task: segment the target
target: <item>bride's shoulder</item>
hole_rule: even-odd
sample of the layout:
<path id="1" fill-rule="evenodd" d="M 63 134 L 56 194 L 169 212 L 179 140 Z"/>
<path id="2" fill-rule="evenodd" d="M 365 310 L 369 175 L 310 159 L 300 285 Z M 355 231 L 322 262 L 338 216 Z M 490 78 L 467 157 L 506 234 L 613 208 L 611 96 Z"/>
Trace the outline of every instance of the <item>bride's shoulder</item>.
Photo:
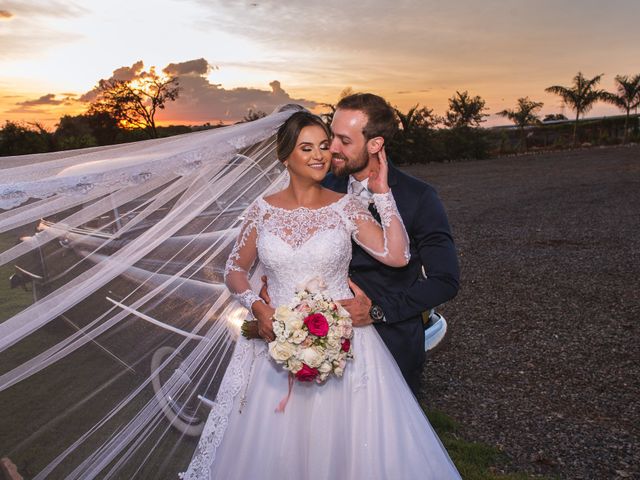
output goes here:
<path id="1" fill-rule="evenodd" d="M 333 190 L 328 189 L 324 188 L 324 192 L 323 192 L 325 196 L 327 204 L 331 204 L 336 203 L 342 200 L 343 198 L 348 196 L 348 194 L 333 191 Z"/>
<path id="2" fill-rule="evenodd" d="M 271 203 L 275 198 L 276 203 L 278 198 L 279 198 L 279 195 L 277 195 L 281 192 L 278 192 L 273 194 L 264 196 L 260 196 L 259 199 L 263 200 L 264 202 Z"/>

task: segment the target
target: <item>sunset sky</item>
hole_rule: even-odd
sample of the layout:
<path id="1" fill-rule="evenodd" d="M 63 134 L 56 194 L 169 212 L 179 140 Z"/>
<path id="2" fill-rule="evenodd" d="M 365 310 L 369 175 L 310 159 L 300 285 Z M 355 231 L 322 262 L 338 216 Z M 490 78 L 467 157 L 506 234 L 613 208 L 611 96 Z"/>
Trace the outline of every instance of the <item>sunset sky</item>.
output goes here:
<path id="1" fill-rule="evenodd" d="M 320 103 L 335 103 L 344 88 L 379 93 L 403 111 L 419 102 L 443 115 L 449 97 L 458 89 L 485 98 L 490 114 L 515 105 L 517 97 L 526 96 L 545 103 L 542 114 L 563 112 L 560 99 L 545 93 L 544 88 L 553 84 L 568 85 L 579 70 L 589 77 L 604 73 L 602 87 L 612 91 L 616 74 L 640 74 L 640 0 L 522 0 L 382 1 L 204 0 L 0 1 L 0 121 L 39 121 L 52 128 L 61 115 L 83 113 L 92 97 L 92 90 L 100 78 L 131 78 L 152 66 L 180 78 L 181 97 L 161 114 L 162 123 L 197 124 L 241 119 L 250 108 L 270 112 L 278 104 L 295 101 L 321 112 Z M 589 116 L 618 114 L 614 107 L 597 105 Z M 487 125 L 506 123 L 492 115 Z"/>

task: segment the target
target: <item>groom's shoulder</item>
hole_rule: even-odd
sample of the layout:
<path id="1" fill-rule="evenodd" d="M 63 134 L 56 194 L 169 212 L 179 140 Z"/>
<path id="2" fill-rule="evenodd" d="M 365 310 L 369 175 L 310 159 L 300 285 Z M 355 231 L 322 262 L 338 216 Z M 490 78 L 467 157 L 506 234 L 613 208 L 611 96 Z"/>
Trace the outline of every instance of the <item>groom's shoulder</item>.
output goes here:
<path id="1" fill-rule="evenodd" d="M 346 183 L 348 181 L 344 178 L 335 176 L 333 173 L 329 172 L 325 177 L 322 182 L 323 186 L 332 190 L 339 189 L 342 183 Z"/>

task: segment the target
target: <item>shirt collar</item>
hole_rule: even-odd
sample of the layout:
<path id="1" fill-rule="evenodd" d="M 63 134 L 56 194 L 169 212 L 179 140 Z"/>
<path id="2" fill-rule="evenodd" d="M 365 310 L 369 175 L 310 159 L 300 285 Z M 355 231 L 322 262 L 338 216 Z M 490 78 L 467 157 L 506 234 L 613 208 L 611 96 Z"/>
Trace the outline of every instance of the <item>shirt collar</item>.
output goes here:
<path id="1" fill-rule="evenodd" d="M 368 183 L 369 177 L 366 177 L 364 180 L 360 181 L 360 182 L 365 189 L 365 192 L 362 193 L 365 193 L 370 194 L 370 191 L 368 189 Z M 349 175 L 348 186 L 349 191 L 351 191 L 351 187 L 352 183 L 358 181 L 351 175 Z"/>

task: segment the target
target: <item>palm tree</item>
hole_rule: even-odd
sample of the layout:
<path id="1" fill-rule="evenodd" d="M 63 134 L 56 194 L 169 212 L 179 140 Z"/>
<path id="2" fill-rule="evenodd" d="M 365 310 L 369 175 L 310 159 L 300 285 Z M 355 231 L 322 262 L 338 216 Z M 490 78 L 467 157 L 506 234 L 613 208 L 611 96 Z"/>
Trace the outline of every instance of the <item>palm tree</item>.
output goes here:
<path id="1" fill-rule="evenodd" d="M 607 101 L 617 106 L 626 112 L 626 115 L 624 127 L 624 138 L 623 142 L 626 143 L 628 138 L 628 128 L 630 111 L 640 105 L 640 73 L 632 77 L 619 75 L 615 77 L 617 93 L 610 93 L 607 97 Z"/>
<path id="2" fill-rule="evenodd" d="M 423 127 L 426 128 L 432 128 L 439 122 L 438 118 L 433 115 L 433 110 L 426 107 L 418 108 L 420 104 L 417 104 L 409 109 L 406 115 L 396 108 L 394 108 L 396 114 L 400 122 L 403 132 L 410 132 L 417 128 Z"/>
<path id="3" fill-rule="evenodd" d="M 388 152 L 392 158 L 399 159 L 404 159 L 429 158 L 431 161 L 436 155 L 434 153 L 433 130 L 439 121 L 439 118 L 433 114 L 433 110 L 425 106 L 421 107 L 417 104 L 404 113 L 395 107 L 394 109 L 400 125 L 400 130 L 393 138 L 388 146 Z"/>
<path id="4" fill-rule="evenodd" d="M 528 97 L 518 98 L 518 106 L 515 110 L 507 109 L 496 113 L 498 115 L 503 116 L 514 122 L 520 131 L 520 146 L 521 150 L 526 150 L 526 146 L 525 127 L 531 125 L 536 125 L 541 123 L 536 112 L 543 106 L 543 102 L 537 102 L 531 101 Z"/>
<path id="5" fill-rule="evenodd" d="M 451 128 L 460 128 L 479 127 L 481 123 L 485 121 L 484 117 L 490 116 L 485 113 L 485 101 L 479 96 L 471 97 L 467 90 L 461 93 L 457 91 L 455 95 L 449 99 L 449 109 L 446 113 L 444 121 L 445 125 Z"/>
<path id="6" fill-rule="evenodd" d="M 608 94 L 606 91 L 595 88 L 604 74 L 598 75 L 590 79 L 585 78 L 580 71 L 574 78 L 572 87 L 556 86 L 552 86 L 545 89 L 547 92 L 559 95 L 565 104 L 576 111 L 576 118 L 573 133 L 573 145 L 575 146 L 577 142 L 577 129 L 580 116 L 588 112 L 596 101 L 607 100 Z"/>
<path id="7" fill-rule="evenodd" d="M 417 119 L 416 113 L 418 109 L 418 103 L 414 107 L 410 108 L 406 114 L 405 114 L 398 109 L 394 108 L 396 115 L 401 123 L 402 131 L 407 132 L 411 131 L 414 127 L 416 123 Z"/>

